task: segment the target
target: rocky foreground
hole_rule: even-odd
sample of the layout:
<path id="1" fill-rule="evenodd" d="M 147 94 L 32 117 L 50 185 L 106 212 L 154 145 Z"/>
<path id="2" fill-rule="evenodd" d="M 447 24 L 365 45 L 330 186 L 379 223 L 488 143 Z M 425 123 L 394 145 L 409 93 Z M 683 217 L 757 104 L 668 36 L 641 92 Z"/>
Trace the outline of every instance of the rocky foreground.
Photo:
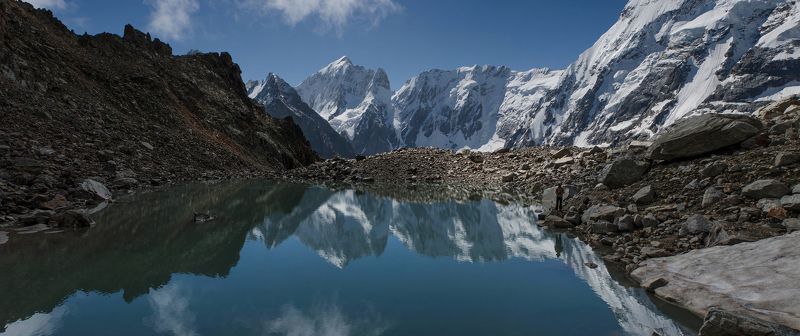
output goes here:
<path id="1" fill-rule="evenodd" d="M 0 242 L 22 227 L 51 230 L 88 226 L 88 219 L 72 209 L 90 207 L 109 198 L 111 194 L 188 180 L 258 176 L 310 163 L 317 159 L 298 127 L 289 119 L 274 119 L 264 113 L 263 108 L 248 98 L 238 67 L 227 53 L 216 53 L 173 56 L 170 46 L 127 25 L 123 35 L 105 34 L 79 36 L 70 31 L 48 11 L 35 9 L 27 3 L 14 0 L 0 0 Z"/>
<path id="2" fill-rule="evenodd" d="M 604 259 L 609 262 L 620 263 L 630 272 L 652 259 L 683 254 L 694 250 L 762 240 L 800 230 L 800 158 L 800 99 L 793 98 L 768 106 L 758 112 L 758 118 L 736 115 L 706 115 L 690 118 L 678 123 L 651 142 L 633 142 L 625 148 L 530 148 L 484 153 L 421 148 L 401 150 L 353 160 L 333 159 L 289 171 L 289 178 L 313 183 L 352 184 L 358 188 L 373 189 L 386 185 L 395 185 L 447 189 L 462 185 L 467 191 L 462 195 L 467 198 L 484 189 L 496 200 L 541 201 L 546 213 L 541 225 L 574 233 L 606 253 Z M 566 190 L 564 212 L 552 210 L 555 196 L 554 186 L 562 182 Z M 800 315 L 789 319 L 800 324 Z M 771 319 L 775 322 L 788 323 L 786 319 Z"/>

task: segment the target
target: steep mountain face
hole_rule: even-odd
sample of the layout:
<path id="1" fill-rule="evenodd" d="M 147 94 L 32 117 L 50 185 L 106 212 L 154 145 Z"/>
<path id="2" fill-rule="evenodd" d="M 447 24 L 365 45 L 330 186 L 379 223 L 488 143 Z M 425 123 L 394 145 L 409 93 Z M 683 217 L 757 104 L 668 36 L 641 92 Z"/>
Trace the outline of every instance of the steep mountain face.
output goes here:
<path id="1" fill-rule="evenodd" d="M 647 138 L 678 119 L 692 114 L 718 111 L 749 112 L 758 105 L 751 102 L 770 101 L 790 93 L 799 93 L 800 24 L 797 1 L 791 0 L 692 0 L 674 1 L 630 0 L 619 20 L 589 49 L 565 71 L 558 87 L 550 93 L 544 104 L 530 114 L 529 119 L 510 140 L 512 145 L 547 143 L 584 145 L 620 142 L 632 138 Z"/>
<path id="2" fill-rule="evenodd" d="M 547 92 L 557 84 L 561 72 L 544 69 L 535 69 L 525 72 L 515 72 L 506 67 L 483 66 L 461 67 L 454 71 L 436 70 L 427 71 L 411 79 L 396 92 L 392 100 L 396 113 L 396 119 L 402 144 L 411 147 L 424 147 L 428 146 L 453 149 L 468 148 L 484 150 L 493 150 L 502 148 L 505 142 L 504 137 L 510 136 L 518 127 L 520 116 L 533 107 L 539 105 Z"/>
<path id="3" fill-rule="evenodd" d="M 717 112 L 750 113 L 762 105 L 800 92 L 800 4 L 795 0 L 630 0 L 617 22 L 590 48 L 565 70 L 534 69 L 520 73 L 504 67 L 486 66 L 463 67 L 455 70 L 431 70 L 412 78 L 393 94 L 390 107 L 371 114 L 376 122 L 358 126 L 356 134 L 369 133 L 388 137 L 385 143 L 394 147 L 431 146 L 456 149 L 467 148 L 484 150 L 545 144 L 585 146 L 622 143 L 634 139 L 647 139 L 679 119 L 695 114 Z M 349 130 L 364 118 L 364 109 L 359 109 L 376 72 L 356 66 L 343 57 L 305 81 L 299 88 L 302 97 L 339 130 Z"/>
<path id="4" fill-rule="evenodd" d="M 275 118 L 281 118 L 292 117 L 293 121 L 298 124 L 314 150 L 323 158 L 331 158 L 337 156 L 351 158 L 355 155 L 350 142 L 332 128 L 329 123 L 304 102 L 293 87 L 271 72 L 262 82 L 248 82 L 246 85 L 249 97 L 264 105 L 265 112 Z"/>
<path id="5" fill-rule="evenodd" d="M 335 130 L 349 139 L 356 152 L 362 154 L 372 154 L 387 151 L 397 147 L 398 143 L 393 125 L 394 118 L 391 106 L 391 91 L 388 77 L 382 69 L 374 70 L 355 65 L 346 57 L 342 57 L 305 80 L 297 87 L 297 91 L 304 101 L 329 122 Z"/>

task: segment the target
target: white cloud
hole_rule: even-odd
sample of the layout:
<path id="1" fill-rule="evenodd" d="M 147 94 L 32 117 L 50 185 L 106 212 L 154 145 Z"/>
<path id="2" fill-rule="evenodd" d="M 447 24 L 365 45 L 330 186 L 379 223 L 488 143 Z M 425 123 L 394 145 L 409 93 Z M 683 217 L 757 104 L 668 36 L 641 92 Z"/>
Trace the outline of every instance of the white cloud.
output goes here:
<path id="1" fill-rule="evenodd" d="M 351 336 L 355 335 L 380 336 L 388 329 L 388 325 L 380 321 L 379 317 L 372 316 L 360 319 L 350 319 L 345 316 L 338 305 L 328 305 L 316 307 L 306 314 L 292 305 L 284 307 L 282 314 L 278 318 L 264 322 L 264 333 L 268 335 L 297 336 Z"/>
<path id="2" fill-rule="evenodd" d="M 154 313 L 150 320 L 155 331 L 159 333 L 168 333 L 177 336 L 196 336 L 198 334 L 194 327 L 195 315 L 190 311 L 189 306 L 188 294 L 178 284 L 170 284 L 156 290 L 151 289 L 147 298 L 148 302 Z"/>
<path id="3" fill-rule="evenodd" d="M 183 38 L 190 32 L 192 24 L 192 15 L 200 8 L 197 0 L 148 0 L 146 1 L 153 9 L 147 29 L 163 39 L 168 39 L 179 40 Z"/>
<path id="4" fill-rule="evenodd" d="M 259 10 L 262 14 L 269 13 L 279 13 L 288 24 L 294 25 L 308 18 L 313 17 L 319 18 L 324 28 L 331 28 L 340 32 L 349 21 L 353 19 L 369 21 L 374 25 L 390 14 L 398 11 L 402 8 L 393 0 L 240 0 L 240 4 L 245 8 Z"/>
<path id="5" fill-rule="evenodd" d="M 52 10 L 62 10 L 67 8 L 67 3 L 63 0 L 24 0 L 37 8 L 46 8 Z"/>

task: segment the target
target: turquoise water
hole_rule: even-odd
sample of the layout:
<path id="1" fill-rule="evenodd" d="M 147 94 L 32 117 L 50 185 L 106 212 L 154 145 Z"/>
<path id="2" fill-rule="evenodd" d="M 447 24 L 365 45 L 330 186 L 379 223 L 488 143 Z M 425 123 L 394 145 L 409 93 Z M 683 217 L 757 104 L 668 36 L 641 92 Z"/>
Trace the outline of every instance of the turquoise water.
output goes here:
<path id="1" fill-rule="evenodd" d="M 213 185 L 192 185 L 125 198 L 93 216 L 97 225 L 86 232 L 16 236 L 0 247 L 0 325 L 4 335 L 522 335 L 650 335 L 655 330 L 666 336 L 693 333 L 662 312 L 643 291 L 619 284 L 589 247 L 563 234 L 545 232 L 536 227 L 534 208 L 518 205 L 501 205 L 488 200 L 415 202 L 348 190 L 334 191 L 320 187 L 249 182 Z M 209 212 L 215 220 L 195 224 L 194 212 Z M 600 265 L 596 270 L 583 266 L 587 261 Z"/>

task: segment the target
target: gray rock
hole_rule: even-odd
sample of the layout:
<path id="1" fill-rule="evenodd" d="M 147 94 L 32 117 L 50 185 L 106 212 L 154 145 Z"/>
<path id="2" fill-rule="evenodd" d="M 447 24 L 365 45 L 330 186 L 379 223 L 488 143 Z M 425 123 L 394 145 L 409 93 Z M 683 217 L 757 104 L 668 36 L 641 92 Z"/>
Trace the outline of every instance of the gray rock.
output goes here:
<path id="1" fill-rule="evenodd" d="M 605 220 L 606 221 L 613 221 L 624 214 L 625 210 L 621 208 L 615 206 L 607 205 L 595 205 L 584 211 L 581 219 L 583 223 L 587 223 L 591 221 Z"/>
<path id="2" fill-rule="evenodd" d="M 599 178 L 599 182 L 611 188 L 617 188 L 631 184 L 640 180 L 642 176 L 646 173 L 649 168 L 649 164 L 646 162 L 640 161 L 630 158 L 620 158 L 607 165 L 601 172 Z"/>
<path id="3" fill-rule="evenodd" d="M 86 191 L 91 193 L 104 200 L 109 200 L 112 198 L 112 194 L 106 186 L 99 182 L 91 179 L 85 179 L 81 184 L 81 188 Z"/>
<path id="4" fill-rule="evenodd" d="M 682 225 L 680 232 L 683 234 L 694 234 L 705 233 L 710 231 L 710 224 L 708 220 L 704 216 L 700 214 L 694 214 L 687 219 Z"/>
<path id="5" fill-rule="evenodd" d="M 149 150 L 153 150 L 154 148 L 154 146 L 147 142 L 141 141 L 142 146 Z"/>
<path id="6" fill-rule="evenodd" d="M 631 198 L 634 203 L 642 205 L 647 204 L 654 202 L 656 198 L 656 194 L 653 190 L 652 186 L 648 185 L 638 190 Z"/>
<path id="7" fill-rule="evenodd" d="M 733 245 L 744 242 L 756 241 L 756 239 L 749 236 L 744 232 L 731 230 L 731 224 L 723 222 L 716 222 L 712 224 L 710 232 L 705 241 L 707 247 L 726 245 Z"/>
<path id="8" fill-rule="evenodd" d="M 570 148 L 566 147 L 559 150 L 551 152 L 552 155 L 554 159 L 557 159 L 572 155 L 572 152 Z"/>
<path id="9" fill-rule="evenodd" d="M 640 252 L 642 256 L 649 258 L 655 258 L 667 256 L 669 255 L 667 251 L 663 249 L 649 246 L 645 246 L 644 248 L 643 246 Z"/>
<path id="10" fill-rule="evenodd" d="M 570 222 L 560 217 L 552 215 L 548 215 L 543 222 L 543 226 L 554 228 L 571 228 L 575 226 Z"/>
<path id="11" fill-rule="evenodd" d="M 718 203 L 722 200 L 723 195 L 720 191 L 713 187 L 710 187 L 705 190 L 702 200 L 701 207 L 706 208 Z"/>
<path id="12" fill-rule="evenodd" d="M 800 152 L 781 152 L 776 155 L 776 157 L 774 165 L 777 167 L 789 165 L 800 162 Z"/>
<path id="13" fill-rule="evenodd" d="M 744 315 L 725 311 L 716 307 L 709 310 L 706 316 L 699 332 L 699 336 L 737 336 L 741 335 L 764 336 L 799 336 L 800 332 L 775 323 Z"/>
<path id="14" fill-rule="evenodd" d="M 687 118 L 678 121 L 665 132 L 658 136 L 648 150 L 649 157 L 654 160 L 671 160 L 702 155 L 719 149 L 738 144 L 758 134 L 763 126 L 757 119 L 748 116 L 727 114 L 703 114 L 703 115 Z"/>
<path id="15" fill-rule="evenodd" d="M 658 226 L 659 222 L 657 218 L 653 215 L 649 214 L 645 216 L 642 219 L 641 223 L 643 227 L 653 227 Z"/>
<path id="16" fill-rule="evenodd" d="M 513 172 L 511 172 L 506 174 L 501 177 L 502 182 L 511 182 L 515 180 L 517 176 L 517 174 Z"/>
<path id="17" fill-rule="evenodd" d="M 792 189 L 792 193 L 795 194 L 800 194 L 800 184 L 795 185 Z"/>
<path id="18" fill-rule="evenodd" d="M 771 198 L 779 198 L 790 193 L 789 187 L 785 184 L 779 181 L 770 179 L 756 181 L 749 184 L 742 189 L 742 194 L 747 197 L 754 199 Z"/>
<path id="19" fill-rule="evenodd" d="M 780 203 L 783 208 L 790 211 L 800 211 L 800 194 L 792 194 L 794 195 L 789 195 L 785 196 L 780 199 Z"/>
<path id="20" fill-rule="evenodd" d="M 723 161 L 717 161 L 707 164 L 700 172 L 702 177 L 715 177 L 722 174 L 726 172 L 728 168 L 728 164 Z"/>
<path id="21" fill-rule="evenodd" d="M 469 160 L 475 163 L 480 163 L 484 162 L 484 158 L 481 154 L 475 153 L 471 153 L 468 157 Z"/>
<path id="22" fill-rule="evenodd" d="M 113 185 L 117 188 L 125 189 L 129 189 L 134 187 L 139 183 L 136 179 L 128 177 L 121 177 L 114 180 Z"/>
<path id="23" fill-rule="evenodd" d="M 762 212 L 767 212 L 772 209 L 775 208 L 782 208 L 781 204 L 780 199 L 768 198 L 763 198 L 765 199 L 760 199 L 757 203 L 758 208 L 760 208 Z"/>
<path id="24" fill-rule="evenodd" d="M 564 157 L 556 160 L 553 163 L 555 167 L 558 167 L 566 165 L 570 165 L 574 163 L 575 161 L 573 157 Z"/>
<path id="25" fill-rule="evenodd" d="M 789 233 L 796 231 L 800 231 L 800 219 L 796 218 L 788 218 L 783 220 L 782 225 L 787 229 Z"/>
<path id="26" fill-rule="evenodd" d="M 631 232 L 635 230 L 636 228 L 634 217 L 628 214 L 627 214 L 620 217 L 615 220 L 618 230 L 622 232 Z"/>
<path id="27" fill-rule="evenodd" d="M 774 125 L 769 129 L 769 133 L 775 135 L 785 134 L 785 132 L 791 128 L 793 123 L 792 121 L 783 121 L 785 122 L 780 122 Z"/>
<path id="28" fill-rule="evenodd" d="M 600 220 L 596 222 L 594 222 L 591 226 L 591 232 L 596 233 L 601 233 L 599 234 L 605 233 L 616 232 L 618 231 L 618 227 L 611 222 L 604 220 Z"/>

